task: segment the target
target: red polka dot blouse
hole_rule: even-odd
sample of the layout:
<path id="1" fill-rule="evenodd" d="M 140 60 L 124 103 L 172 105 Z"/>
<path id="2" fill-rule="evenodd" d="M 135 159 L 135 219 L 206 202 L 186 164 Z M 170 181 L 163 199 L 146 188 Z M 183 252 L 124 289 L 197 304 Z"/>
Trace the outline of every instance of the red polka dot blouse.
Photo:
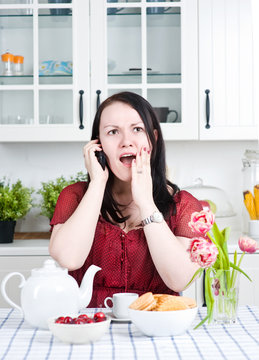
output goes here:
<path id="1" fill-rule="evenodd" d="M 112 295 L 117 292 L 134 292 L 140 294 L 150 291 L 154 293 L 177 294 L 166 286 L 157 271 L 152 260 L 142 228 L 134 229 L 126 233 L 118 226 L 108 222 L 100 215 L 97 225 L 94 240 L 91 250 L 82 267 L 68 273 L 75 278 L 79 285 L 87 268 L 93 263 L 103 269 L 95 275 L 94 282 L 93 295 L 89 307 L 103 307 L 105 298 Z M 203 210 L 200 202 L 189 193 L 185 191 L 181 191 L 174 195 L 174 199 L 176 204 L 176 215 L 170 215 L 166 221 L 173 233 L 177 236 L 192 238 L 194 234 L 188 226 L 192 212 Z M 73 213 L 77 207 L 85 193 L 87 188 L 87 182 L 78 182 L 67 187 L 62 191 L 58 199 L 53 217 L 50 223 L 51 226 L 64 223 Z"/>

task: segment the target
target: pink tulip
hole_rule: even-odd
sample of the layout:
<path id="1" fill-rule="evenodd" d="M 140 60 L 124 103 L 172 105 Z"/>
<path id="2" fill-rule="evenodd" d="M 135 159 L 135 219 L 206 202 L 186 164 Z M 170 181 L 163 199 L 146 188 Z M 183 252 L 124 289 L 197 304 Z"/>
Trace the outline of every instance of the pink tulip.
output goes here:
<path id="1" fill-rule="evenodd" d="M 207 268 L 213 265 L 217 259 L 218 251 L 217 247 L 211 242 L 206 240 L 203 238 L 193 238 L 191 242 L 189 249 L 191 261 L 198 263 L 202 268 Z"/>
<path id="2" fill-rule="evenodd" d="M 251 238 L 250 238 L 247 236 L 241 236 L 238 241 L 239 247 L 241 251 L 249 253 L 253 253 L 257 250 L 259 250 L 259 248 L 257 242 Z"/>
<path id="3" fill-rule="evenodd" d="M 193 214 L 191 216 L 191 220 L 188 224 L 188 225 L 192 230 L 194 232 L 204 235 L 211 230 L 212 226 L 215 221 L 215 215 L 209 210 L 201 210 L 203 211 L 191 213 Z"/>

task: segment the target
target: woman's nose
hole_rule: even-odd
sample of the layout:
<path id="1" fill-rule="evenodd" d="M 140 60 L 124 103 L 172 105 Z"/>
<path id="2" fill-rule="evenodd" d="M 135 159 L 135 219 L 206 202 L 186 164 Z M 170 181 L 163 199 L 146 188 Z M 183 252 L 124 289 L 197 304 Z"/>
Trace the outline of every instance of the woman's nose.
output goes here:
<path id="1" fill-rule="evenodd" d="M 121 142 L 121 146 L 124 147 L 128 147 L 133 146 L 133 144 L 130 134 L 126 133 L 122 134 Z"/>

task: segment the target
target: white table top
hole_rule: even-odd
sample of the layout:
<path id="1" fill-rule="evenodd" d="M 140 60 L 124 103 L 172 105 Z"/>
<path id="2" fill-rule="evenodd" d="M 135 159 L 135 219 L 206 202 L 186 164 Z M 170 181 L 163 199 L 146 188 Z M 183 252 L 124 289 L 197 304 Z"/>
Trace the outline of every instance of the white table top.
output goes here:
<path id="1" fill-rule="evenodd" d="M 259 359 L 259 307 L 239 307 L 238 323 L 229 326 L 221 325 L 204 325 L 196 330 L 191 329 L 184 335 L 172 337 L 146 337 L 131 323 L 120 323 L 112 322 L 109 329 L 102 339 L 95 343 L 86 345 L 75 345 L 65 344 L 52 336 L 51 332 L 30 327 L 22 318 L 17 310 L 9 309 L 0 309 L 0 360 L 21 359 L 31 360 L 40 359 L 52 360 L 67 359 L 73 360 L 88 359 L 114 360 L 133 359 L 163 360 L 186 359 L 196 360 L 218 359 L 236 360 L 249 359 L 254 360 Z M 193 325 L 197 324 L 206 312 L 206 308 L 200 308 Z M 86 309 L 94 312 L 98 309 Z"/>

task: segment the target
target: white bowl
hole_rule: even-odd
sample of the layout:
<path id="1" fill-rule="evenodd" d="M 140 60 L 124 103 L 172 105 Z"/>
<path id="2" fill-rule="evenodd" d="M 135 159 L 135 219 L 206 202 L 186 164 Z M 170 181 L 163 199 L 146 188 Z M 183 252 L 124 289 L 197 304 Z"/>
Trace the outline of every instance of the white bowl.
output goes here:
<path id="1" fill-rule="evenodd" d="M 134 310 L 129 308 L 129 317 L 132 321 L 145 335 L 150 336 L 171 336 L 180 335 L 186 332 L 191 326 L 196 316 L 199 307 L 189 309 L 184 310 L 166 311 L 146 311 Z"/>
<path id="2" fill-rule="evenodd" d="M 48 325 L 50 330 L 53 334 L 55 336 L 62 341 L 66 343 L 75 344 L 85 344 L 99 340 L 104 334 L 108 331 L 111 319 L 106 316 L 106 320 L 101 322 L 81 324 L 65 324 L 55 323 L 56 318 L 52 318 L 48 319 Z"/>

